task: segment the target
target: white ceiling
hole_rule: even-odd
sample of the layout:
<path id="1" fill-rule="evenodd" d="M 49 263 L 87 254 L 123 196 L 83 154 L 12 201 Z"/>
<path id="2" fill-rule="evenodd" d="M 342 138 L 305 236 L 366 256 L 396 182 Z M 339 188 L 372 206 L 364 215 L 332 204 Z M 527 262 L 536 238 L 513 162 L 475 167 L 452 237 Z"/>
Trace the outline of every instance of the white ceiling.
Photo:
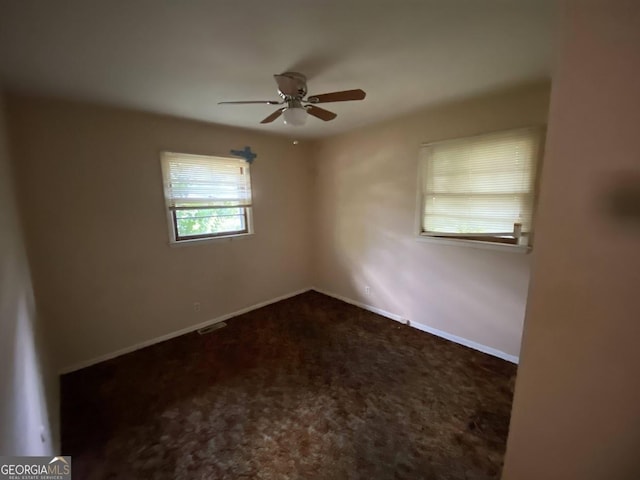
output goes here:
<path id="1" fill-rule="evenodd" d="M 215 1 L 177 0 L 0 0 L 0 78 L 8 88 L 104 103 L 300 137 L 319 137 L 334 134 L 431 104 L 550 76 L 553 0 L 338 0 L 219 0 Z M 218 106 L 220 100 L 278 99 L 273 74 L 293 69 L 308 75 L 310 95 L 362 87 L 368 94 L 364 101 L 323 105 L 339 115 L 335 120 L 326 123 L 312 117 L 304 127 L 284 126 L 280 120 L 264 127 L 258 122 L 276 108 L 268 105 Z"/>

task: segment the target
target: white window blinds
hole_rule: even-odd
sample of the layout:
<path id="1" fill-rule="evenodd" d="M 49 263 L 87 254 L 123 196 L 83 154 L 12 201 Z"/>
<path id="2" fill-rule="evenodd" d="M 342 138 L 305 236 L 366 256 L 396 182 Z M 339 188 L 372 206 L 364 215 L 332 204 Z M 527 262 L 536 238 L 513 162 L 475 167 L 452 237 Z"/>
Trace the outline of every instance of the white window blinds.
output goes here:
<path id="1" fill-rule="evenodd" d="M 422 231 L 427 234 L 445 235 L 497 236 L 514 234 L 514 224 L 521 224 L 521 232 L 530 232 L 533 214 L 535 181 L 541 138 L 541 130 L 532 128 L 515 130 L 435 143 L 423 147 L 423 159 L 425 163 L 422 192 L 423 204 Z"/>
<path id="2" fill-rule="evenodd" d="M 172 209 L 188 208 L 251 207 L 251 187 L 249 169 L 249 164 L 242 159 L 180 154 L 164 152 L 161 156 L 165 196 L 168 207 Z"/>

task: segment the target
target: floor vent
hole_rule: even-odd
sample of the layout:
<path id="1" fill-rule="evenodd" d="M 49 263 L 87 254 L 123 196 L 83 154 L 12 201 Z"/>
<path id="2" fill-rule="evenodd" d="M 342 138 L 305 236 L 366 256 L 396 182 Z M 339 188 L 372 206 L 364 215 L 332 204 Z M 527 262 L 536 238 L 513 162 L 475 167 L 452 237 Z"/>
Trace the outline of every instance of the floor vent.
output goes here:
<path id="1" fill-rule="evenodd" d="M 227 326 L 228 325 L 224 322 L 220 322 L 212 325 L 207 326 L 197 330 L 197 334 L 203 335 L 208 334 L 221 329 Z"/>

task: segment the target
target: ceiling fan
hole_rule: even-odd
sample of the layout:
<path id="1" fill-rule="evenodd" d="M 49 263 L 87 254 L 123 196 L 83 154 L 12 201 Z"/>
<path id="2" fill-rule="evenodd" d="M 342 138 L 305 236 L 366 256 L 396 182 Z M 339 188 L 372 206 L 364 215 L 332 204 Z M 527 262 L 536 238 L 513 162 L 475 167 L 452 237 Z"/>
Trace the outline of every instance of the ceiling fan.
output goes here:
<path id="1" fill-rule="evenodd" d="M 273 75 L 278 85 L 278 93 L 282 100 L 276 101 L 267 100 L 261 101 L 224 101 L 217 104 L 254 104 L 285 105 L 263 119 L 260 123 L 265 124 L 270 123 L 282 115 L 285 124 L 300 126 L 306 123 L 307 115 L 312 115 L 324 121 L 329 121 L 335 119 L 337 114 L 316 106 L 316 104 L 357 100 L 363 100 L 367 94 L 360 89 L 335 92 L 318 95 L 307 96 L 307 80 L 304 74 L 296 72 L 285 72 L 285 73 Z"/>

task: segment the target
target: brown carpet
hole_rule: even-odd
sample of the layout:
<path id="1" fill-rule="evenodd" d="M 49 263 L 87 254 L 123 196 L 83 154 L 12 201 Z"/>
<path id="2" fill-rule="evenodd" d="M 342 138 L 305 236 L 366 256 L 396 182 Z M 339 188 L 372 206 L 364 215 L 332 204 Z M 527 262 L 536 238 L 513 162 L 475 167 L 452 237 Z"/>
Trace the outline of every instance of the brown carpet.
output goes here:
<path id="1" fill-rule="evenodd" d="M 62 377 L 62 453 L 73 456 L 74 479 L 455 479 L 474 480 L 499 478 L 507 434 L 511 403 L 509 381 L 517 369 L 514 365 L 430 335 L 315 292 L 309 292 L 229 320 L 226 328 L 205 336 L 189 334 Z"/>

